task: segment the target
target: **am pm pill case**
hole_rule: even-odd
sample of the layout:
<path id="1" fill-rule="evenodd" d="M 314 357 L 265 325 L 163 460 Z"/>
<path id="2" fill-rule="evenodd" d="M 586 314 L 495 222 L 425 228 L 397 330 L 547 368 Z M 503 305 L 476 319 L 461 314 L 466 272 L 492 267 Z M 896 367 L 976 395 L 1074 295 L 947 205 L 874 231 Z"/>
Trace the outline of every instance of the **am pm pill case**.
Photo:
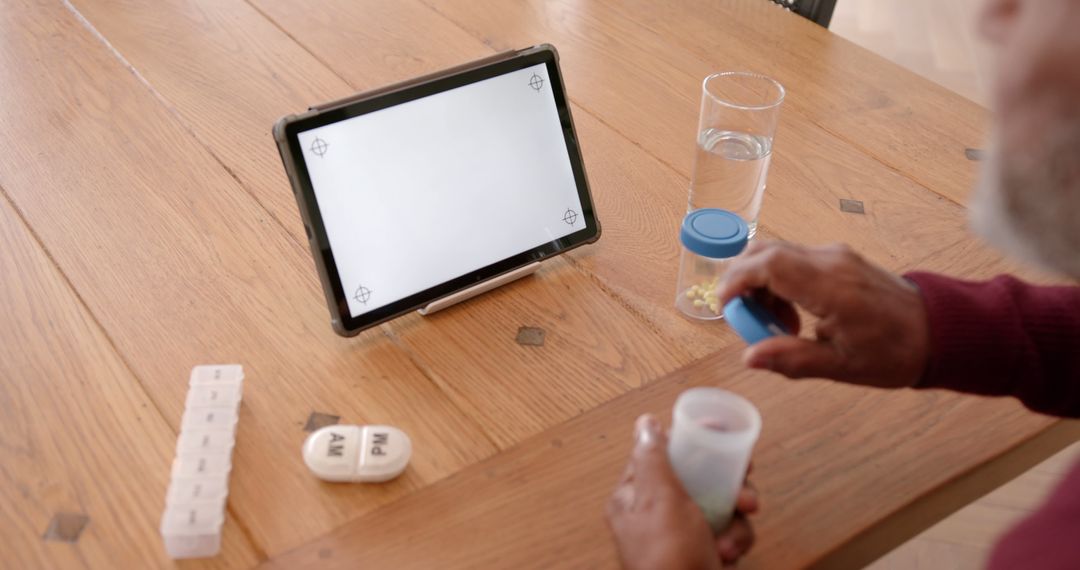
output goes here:
<path id="1" fill-rule="evenodd" d="M 243 368 L 239 365 L 203 365 L 192 368 L 189 383 L 189 388 L 174 460 L 160 529 L 167 554 L 174 559 L 215 556 L 220 549 L 233 447 L 243 382 Z"/>

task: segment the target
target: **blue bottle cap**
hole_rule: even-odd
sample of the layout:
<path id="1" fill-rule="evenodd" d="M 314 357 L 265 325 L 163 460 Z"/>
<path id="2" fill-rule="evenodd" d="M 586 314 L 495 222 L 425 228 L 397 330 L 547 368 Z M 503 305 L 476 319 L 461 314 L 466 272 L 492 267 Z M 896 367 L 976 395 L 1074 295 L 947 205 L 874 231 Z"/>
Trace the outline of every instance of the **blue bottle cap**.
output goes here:
<path id="1" fill-rule="evenodd" d="M 691 211 L 683 220 L 680 235 L 681 243 L 691 252 L 708 258 L 728 258 L 736 256 L 745 248 L 748 240 L 748 225 L 737 215 L 727 210 L 708 208 Z"/>
<path id="2" fill-rule="evenodd" d="M 726 304 L 723 309 L 723 314 L 726 321 L 743 339 L 747 344 L 751 345 L 771 337 L 790 334 L 786 327 L 769 311 L 750 296 L 744 295 L 733 299 Z"/>

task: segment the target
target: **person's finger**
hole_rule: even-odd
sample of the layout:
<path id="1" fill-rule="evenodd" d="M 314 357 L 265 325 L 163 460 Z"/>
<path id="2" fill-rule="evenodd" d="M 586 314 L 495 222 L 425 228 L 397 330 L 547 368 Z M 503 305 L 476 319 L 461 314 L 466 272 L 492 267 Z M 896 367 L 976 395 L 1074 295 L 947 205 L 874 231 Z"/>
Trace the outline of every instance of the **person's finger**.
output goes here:
<path id="1" fill-rule="evenodd" d="M 634 504 L 635 496 L 633 485 L 628 484 L 626 485 L 621 485 L 615 489 L 606 506 L 606 514 L 609 519 L 613 519 L 630 510 Z"/>
<path id="2" fill-rule="evenodd" d="M 795 306 L 789 301 L 780 297 L 765 289 L 758 289 L 754 291 L 754 297 L 762 306 L 779 320 L 791 335 L 798 335 L 801 329 L 801 321 Z"/>
<path id="3" fill-rule="evenodd" d="M 638 418 L 635 425 L 636 443 L 631 460 L 633 464 L 633 479 L 631 483 L 635 488 L 635 492 L 638 497 L 650 496 L 680 490 L 681 486 L 670 464 L 667 452 L 667 438 L 658 420 L 649 413 Z"/>
<path id="4" fill-rule="evenodd" d="M 804 307 L 813 314 L 821 316 L 822 306 L 817 294 L 821 280 L 821 270 L 812 260 L 813 253 L 794 245 L 781 242 L 770 242 L 760 248 L 733 261 L 718 288 L 718 298 L 722 306 L 738 295 L 760 288 L 764 288 L 779 296 Z"/>
<path id="5" fill-rule="evenodd" d="M 716 551 L 724 564 L 729 565 L 735 562 L 749 551 L 754 541 L 754 533 L 752 527 L 744 516 L 736 515 L 729 526 L 716 538 Z"/>
<path id="6" fill-rule="evenodd" d="M 760 499 L 756 490 L 748 482 L 739 492 L 736 498 L 736 502 L 735 507 L 737 511 L 746 514 L 752 514 L 756 512 L 760 509 Z"/>
<path id="7" fill-rule="evenodd" d="M 813 341 L 792 336 L 781 336 L 769 338 L 753 345 L 745 350 L 743 355 L 744 363 L 750 368 L 770 370 L 791 378 L 823 377 L 832 378 L 839 376 L 842 371 L 843 359 L 841 355 L 833 345 L 827 342 Z"/>
<path id="8" fill-rule="evenodd" d="M 752 290 L 765 288 L 763 283 L 764 277 L 759 270 L 769 252 L 783 247 L 782 242 L 776 241 L 763 241 L 759 240 L 753 242 L 737 257 L 729 265 L 717 289 L 717 295 L 720 302 L 724 304 L 736 296 Z"/>
<path id="9" fill-rule="evenodd" d="M 629 483 L 633 479 L 634 471 L 634 463 L 632 460 L 627 462 L 627 463 L 617 485 L 623 485 Z"/>
<path id="10" fill-rule="evenodd" d="M 769 260 L 787 249 L 785 242 L 777 241 L 754 241 L 729 265 L 721 282 L 718 287 L 718 298 L 722 305 L 736 296 L 755 289 L 766 288 L 768 275 L 763 269 Z"/>

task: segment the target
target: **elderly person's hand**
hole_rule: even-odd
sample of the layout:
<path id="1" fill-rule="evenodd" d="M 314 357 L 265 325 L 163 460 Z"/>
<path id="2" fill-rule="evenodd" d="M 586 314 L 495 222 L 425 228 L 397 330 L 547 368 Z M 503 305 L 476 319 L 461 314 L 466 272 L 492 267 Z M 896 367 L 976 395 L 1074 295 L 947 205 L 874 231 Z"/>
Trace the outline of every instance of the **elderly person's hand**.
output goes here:
<path id="1" fill-rule="evenodd" d="M 745 349 L 744 359 L 749 367 L 771 370 L 792 378 L 822 377 L 860 384 L 884 387 L 905 387 L 916 383 L 923 374 L 929 355 L 929 330 L 926 313 L 920 293 L 912 283 L 870 264 L 845 246 L 809 248 L 783 242 L 755 241 L 733 262 L 719 287 L 718 296 L 722 304 L 741 294 L 752 293 L 797 334 L 801 325 L 793 304 L 820 318 L 815 327 L 815 338 L 784 336 L 767 339 Z"/>
<path id="2" fill-rule="evenodd" d="M 737 497 L 735 518 L 719 536 L 714 536 L 702 512 L 685 491 L 669 463 L 667 452 L 667 438 L 657 419 L 645 414 L 636 423 L 636 445 L 626 469 L 608 504 L 607 519 L 615 538 L 622 566 L 629 570 L 686 570 L 713 569 L 733 564 L 748 551 L 753 542 L 753 532 L 745 516 L 758 510 L 757 493 L 746 485 Z"/>

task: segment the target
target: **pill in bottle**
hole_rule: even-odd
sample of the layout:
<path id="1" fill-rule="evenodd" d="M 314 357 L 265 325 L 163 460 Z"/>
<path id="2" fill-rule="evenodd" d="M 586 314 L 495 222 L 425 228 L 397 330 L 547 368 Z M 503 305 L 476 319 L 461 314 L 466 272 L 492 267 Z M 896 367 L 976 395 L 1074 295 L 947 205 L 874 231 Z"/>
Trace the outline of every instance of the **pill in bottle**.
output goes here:
<path id="1" fill-rule="evenodd" d="M 749 233 L 747 224 L 737 215 L 727 210 L 706 208 L 695 210 L 687 214 L 683 221 L 680 233 L 682 248 L 676 298 L 676 307 L 689 317 L 706 320 L 723 319 L 723 309 L 717 297 L 717 287 L 730 261 L 746 247 Z"/>

